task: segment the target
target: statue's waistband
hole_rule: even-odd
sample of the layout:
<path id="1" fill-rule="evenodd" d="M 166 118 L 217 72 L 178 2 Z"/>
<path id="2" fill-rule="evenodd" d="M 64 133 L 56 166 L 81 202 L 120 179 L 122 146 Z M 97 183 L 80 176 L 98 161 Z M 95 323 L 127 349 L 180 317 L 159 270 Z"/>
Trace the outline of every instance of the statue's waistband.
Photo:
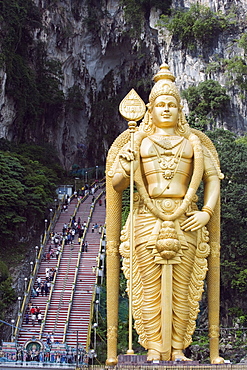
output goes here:
<path id="1" fill-rule="evenodd" d="M 154 198 L 156 199 L 152 199 L 152 202 L 155 207 L 160 211 L 164 213 L 169 214 L 174 213 L 178 207 L 182 204 L 183 200 L 182 198 Z M 143 204 L 140 208 L 141 210 L 145 210 L 148 212 L 149 212 L 147 207 L 144 205 Z M 192 210 L 191 206 L 190 205 L 186 211 L 188 211 L 187 212 Z"/>

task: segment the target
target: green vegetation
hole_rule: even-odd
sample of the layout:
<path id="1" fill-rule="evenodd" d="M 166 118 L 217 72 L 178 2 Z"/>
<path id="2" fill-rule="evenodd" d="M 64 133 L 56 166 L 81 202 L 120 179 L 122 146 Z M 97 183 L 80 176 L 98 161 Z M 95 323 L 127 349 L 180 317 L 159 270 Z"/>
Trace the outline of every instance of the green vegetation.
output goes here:
<path id="1" fill-rule="evenodd" d="M 48 60 L 44 45 L 40 42 L 34 44 L 33 37 L 33 32 L 38 29 L 42 28 L 40 11 L 34 4 L 33 0 L 0 0 L 1 42 L 1 54 L 0 58 L 2 67 L 6 70 L 7 75 L 6 90 L 7 96 L 13 99 L 16 107 L 15 130 L 15 140 L 21 142 L 30 136 L 30 131 L 39 136 L 39 128 L 43 117 L 49 125 L 55 125 L 58 114 L 64 99 L 62 91 L 60 90 L 61 70 L 59 63 L 52 60 Z"/>
<path id="2" fill-rule="evenodd" d="M 247 323 L 247 306 L 244 298 L 247 291 L 247 286 L 246 279 L 247 275 L 246 266 L 247 261 L 246 244 L 247 231 L 246 224 L 246 212 L 247 204 L 246 197 L 247 185 L 246 181 L 247 161 L 247 137 L 238 138 L 232 133 L 226 130 L 214 130 L 206 133 L 213 141 L 219 154 L 221 165 L 221 169 L 225 176 L 221 183 L 221 207 L 222 211 L 221 230 L 221 261 L 222 266 L 221 270 L 222 286 L 222 316 L 230 315 L 229 324 L 230 327 L 235 318 L 244 318 Z M 227 113 L 229 99 L 225 89 L 221 87 L 219 83 L 210 79 L 184 91 L 181 95 L 187 99 L 190 110 L 188 121 L 194 128 L 205 129 L 205 126 L 213 128 L 215 117 L 221 117 L 222 113 Z M 226 68 L 237 71 L 236 59 L 232 59 L 230 64 L 226 64 Z M 228 313 L 224 312 L 224 308 L 228 306 Z"/>
<path id="3" fill-rule="evenodd" d="M 83 93 L 84 93 L 80 86 L 75 84 L 75 85 L 68 89 L 68 92 L 66 102 L 66 107 L 75 110 L 81 110 L 83 106 Z"/>
<path id="4" fill-rule="evenodd" d="M 16 294 L 13 288 L 12 287 L 12 280 L 9 274 L 8 268 L 6 264 L 2 261 L 0 261 L 0 319 L 3 320 L 5 312 L 8 307 L 15 302 L 16 298 Z M 3 325 L 1 324 L 0 324 L 1 327 Z"/>
<path id="5" fill-rule="evenodd" d="M 0 138 L 0 185 L 1 189 L 0 198 L 0 205 L 1 209 L 0 218 L 1 228 L 0 253 L 0 319 L 4 319 L 5 311 L 12 305 L 16 299 L 16 295 L 12 287 L 12 282 L 9 273 L 8 266 L 16 267 L 24 258 L 27 254 L 34 237 L 38 235 L 43 224 L 43 220 L 48 216 L 47 210 L 54 201 L 56 195 L 55 190 L 58 184 L 62 179 L 64 175 L 63 171 L 54 152 L 54 149 L 48 146 L 42 147 L 34 145 L 22 144 L 16 145 Z"/>
<path id="6" fill-rule="evenodd" d="M 170 0 L 122 0 L 121 2 L 123 6 L 126 21 L 129 27 L 129 32 L 128 32 L 131 37 L 139 37 L 143 28 L 145 18 L 148 18 L 152 7 L 159 9 L 165 14 L 169 14 L 172 1 Z"/>
<path id="7" fill-rule="evenodd" d="M 170 17 L 166 15 L 161 15 L 158 25 L 161 30 L 165 27 L 172 34 L 175 41 L 177 42 L 181 42 L 183 49 L 195 50 L 198 43 L 201 47 L 206 48 L 212 46 L 219 34 L 225 30 L 228 30 L 231 25 L 235 23 L 235 21 L 231 19 L 231 16 L 228 17 L 219 13 L 214 12 L 208 7 L 203 6 L 198 3 L 196 3 L 188 9 L 175 9 Z"/>
<path id="8" fill-rule="evenodd" d="M 45 217 L 46 210 L 49 204 L 53 203 L 56 187 L 62 177 L 63 172 L 52 149 L 48 147 L 41 147 L 25 144 L 17 146 L 8 142 L 0 138 L 0 184 L 1 188 L 0 201 L 1 211 L 0 218 L 2 237 L 0 241 L 1 254 L 1 258 L 8 259 L 12 254 L 11 249 L 15 250 L 15 254 L 19 254 L 17 246 L 23 238 L 28 240 L 30 237 L 30 230 L 38 230 Z M 22 250 L 19 253 L 25 252 L 25 245 Z M 12 248 L 8 247 L 12 244 Z M 5 253 L 8 249 L 8 254 Z"/>
<path id="9" fill-rule="evenodd" d="M 246 55 L 247 51 L 247 33 L 242 33 L 244 34 L 241 34 L 240 40 L 238 42 L 239 47 L 243 48 Z"/>
<path id="10" fill-rule="evenodd" d="M 102 0 L 87 0 L 86 3 L 87 8 L 87 12 L 86 16 L 83 17 L 83 23 L 87 28 L 90 32 L 91 31 L 95 36 L 97 33 L 100 29 L 100 20 L 103 16 L 102 11 Z M 74 3 L 72 11 L 74 15 L 74 16 L 77 21 L 80 19 L 79 10 L 81 3 L 80 1 L 76 0 L 75 5 Z"/>
<path id="11" fill-rule="evenodd" d="M 245 99 L 246 95 L 247 87 L 247 64 L 245 59 L 238 56 L 228 59 L 219 58 L 219 59 L 211 63 L 207 66 L 206 73 L 210 75 L 210 74 L 220 72 L 224 74 L 226 79 L 226 84 L 228 88 L 236 90 L 238 87 L 240 94 L 240 98 Z"/>
<path id="12" fill-rule="evenodd" d="M 221 235 L 221 281 L 222 306 L 227 307 L 232 309 L 232 319 L 236 316 L 244 318 L 246 324 L 247 321 L 247 307 L 245 298 L 247 291 L 247 274 L 246 270 L 247 260 L 247 250 L 246 246 L 247 234 L 247 220 L 246 216 L 247 202 L 246 194 L 247 188 L 246 174 L 247 172 L 247 142 L 246 137 L 240 140 L 232 133 L 226 130 L 215 130 L 217 131 L 207 133 L 214 143 L 218 151 L 221 163 L 221 169 L 225 176 L 222 181 L 221 198 L 221 226 L 222 230 Z M 228 315 L 228 312 L 222 312 L 223 315 Z"/>
<path id="13" fill-rule="evenodd" d="M 13 305 L 13 304 L 16 300 L 16 294 L 13 288 L 12 287 L 12 281 L 11 277 L 9 277 L 6 279 L 1 281 L 0 284 L 0 319 L 3 320 L 4 318 L 5 313 L 9 306 Z M 1 322 L 0 327 L 3 325 Z"/>
<path id="14" fill-rule="evenodd" d="M 216 57 L 214 61 L 208 64 L 206 69 L 206 73 L 210 76 L 214 73 L 223 73 L 226 79 L 226 86 L 230 89 L 234 90 L 236 93 L 236 87 L 239 91 L 239 96 L 243 101 L 246 97 L 247 85 L 247 64 L 245 58 L 238 56 L 234 56 L 233 58 L 227 59 Z M 235 40 L 235 45 L 243 49 L 245 56 L 247 52 L 247 33 L 242 33 L 238 41 Z"/>
<path id="15" fill-rule="evenodd" d="M 182 92 L 181 96 L 187 100 L 190 111 L 188 118 L 188 121 L 191 126 L 200 129 L 204 129 L 208 126 L 209 127 L 214 127 L 214 122 L 216 117 L 220 117 L 224 111 L 224 114 L 227 109 L 228 103 L 230 99 L 226 92 L 226 89 L 221 86 L 217 81 L 211 80 L 206 80 L 206 81 L 199 83 L 198 86 L 192 86 Z"/>

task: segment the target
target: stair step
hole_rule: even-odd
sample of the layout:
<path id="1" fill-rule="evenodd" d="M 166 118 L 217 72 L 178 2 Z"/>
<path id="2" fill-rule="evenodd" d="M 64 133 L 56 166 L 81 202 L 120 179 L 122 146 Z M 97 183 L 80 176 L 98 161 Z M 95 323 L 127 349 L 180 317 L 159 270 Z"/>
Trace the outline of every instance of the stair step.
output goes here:
<path id="1" fill-rule="evenodd" d="M 98 207 L 97 204 L 85 239 L 89 242 L 88 252 L 80 253 L 80 262 L 76 284 L 70 314 L 70 319 L 67 331 L 66 343 L 71 346 L 76 346 L 77 336 L 77 330 L 78 334 L 79 343 L 86 345 L 92 295 L 96 281 L 96 275 L 93 270 L 97 265 L 96 257 L 99 255 L 99 247 L 100 235 L 96 232 L 91 234 L 91 224 L 96 223 L 103 224 L 105 216 L 105 207 Z M 78 235 L 76 235 L 74 243 L 65 245 L 63 249 L 59 268 L 57 258 L 52 258 L 48 261 L 42 261 L 37 276 L 41 277 L 42 281 L 45 281 L 47 267 L 56 269 L 57 273 L 47 314 L 42 336 L 45 342 L 49 332 L 54 332 L 55 338 L 61 342 L 64 334 L 64 328 L 68 313 L 68 309 L 70 304 L 72 290 L 80 248 L 78 241 Z M 23 322 L 22 328 L 26 330 L 21 331 L 18 340 L 18 344 L 23 344 L 34 335 L 39 337 L 40 327 L 36 321 L 34 328 L 30 320 L 28 325 Z M 55 232 L 62 233 L 63 224 L 68 222 L 77 204 L 77 200 L 73 200 L 70 204 L 67 211 L 61 213 L 54 229 Z M 91 195 L 78 208 L 76 217 L 81 217 L 82 222 L 87 219 L 91 206 Z M 32 299 L 32 303 L 40 308 L 43 315 L 46 307 L 48 296 L 40 296 Z M 50 242 L 44 247 L 44 252 L 47 253 L 50 245 L 56 251 L 56 246 Z M 35 282 L 35 287 L 37 286 L 37 282 Z"/>

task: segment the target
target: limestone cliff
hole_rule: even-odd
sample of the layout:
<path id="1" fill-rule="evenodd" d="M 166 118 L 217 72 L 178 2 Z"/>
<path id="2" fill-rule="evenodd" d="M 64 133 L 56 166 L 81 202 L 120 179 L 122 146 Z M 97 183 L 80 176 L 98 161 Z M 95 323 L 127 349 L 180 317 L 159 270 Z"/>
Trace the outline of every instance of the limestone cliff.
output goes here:
<path id="1" fill-rule="evenodd" d="M 104 163 L 107 151 L 113 140 L 126 126 L 118 113 L 119 102 L 133 86 L 147 103 L 152 77 L 162 62 L 166 61 L 177 78 L 177 83 L 182 90 L 208 78 L 218 80 L 222 85 L 226 85 L 225 74 L 220 71 L 206 72 L 207 64 L 219 58 L 230 58 L 236 55 L 244 55 L 244 51 L 235 42 L 246 29 L 245 13 L 247 8 L 247 0 L 201 0 L 201 4 L 208 6 L 215 11 L 228 12 L 231 7 L 239 23 L 238 27 L 221 35 L 205 59 L 200 48 L 194 53 L 184 50 L 179 43 L 175 42 L 168 32 L 161 32 L 156 25 L 162 11 L 153 7 L 140 14 L 139 31 L 133 33 L 121 0 L 33 0 L 40 12 L 43 27 L 37 27 L 33 33 L 33 43 L 42 42 L 46 49 L 48 59 L 59 61 L 63 72 L 59 82 L 65 98 L 63 107 L 55 114 L 43 116 L 39 125 L 35 129 L 23 130 L 23 140 L 37 142 L 47 142 L 54 146 L 64 167 L 68 170 L 75 163 L 82 167 Z M 245 99 L 241 98 L 237 86 L 228 89 L 231 98 L 228 112 L 217 121 L 217 126 L 229 128 L 239 134 L 245 133 L 247 126 L 246 112 L 247 106 Z M 15 141 L 16 106 L 11 94 L 6 93 L 6 82 L 8 78 L 3 65 L 0 75 L 1 86 L 0 101 L 0 136 Z M 189 7 L 198 1 L 173 0 L 172 7 Z M 57 124 L 46 124 L 53 119 Z"/>

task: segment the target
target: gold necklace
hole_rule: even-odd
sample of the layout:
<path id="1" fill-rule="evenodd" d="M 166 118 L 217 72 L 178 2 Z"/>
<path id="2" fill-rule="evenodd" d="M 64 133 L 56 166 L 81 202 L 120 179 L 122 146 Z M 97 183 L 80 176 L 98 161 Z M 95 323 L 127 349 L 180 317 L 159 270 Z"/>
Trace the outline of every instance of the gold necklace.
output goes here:
<path id="1" fill-rule="evenodd" d="M 178 142 L 173 145 L 171 143 L 168 139 L 162 142 L 157 142 L 153 138 L 149 137 L 149 138 L 154 144 L 154 148 L 156 152 L 158 158 L 158 162 L 163 173 L 162 174 L 163 178 L 167 180 L 171 180 L 174 176 L 177 170 L 182 154 L 185 144 L 184 142 L 184 145 L 180 145 L 184 141 L 184 137 L 181 138 Z M 160 154 L 156 146 L 157 145 L 165 149 L 165 152 L 163 156 Z M 181 146 L 178 149 L 174 155 L 170 149 L 176 148 L 175 147 L 179 145 Z"/>
<path id="2" fill-rule="evenodd" d="M 171 137 L 164 135 L 159 135 L 158 137 L 153 135 L 151 136 L 153 137 L 149 136 L 149 138 L 150 140 L 155 143 L 161 147 L 166 150 L 169 149 L 171 149 L 175 147 L 181 143 L 184 139 L 184 137 L 178 139 L 178 137 L 177 136 Z M 175 140 L 177 141 L 174 144 L 170 141 Z"/>
<path id="3" fill-rule="evenodd" d="M 184 213 L 186 212 L 187 208 L 191 203 L 193 199 L 200 184 L 203 174 L 203 152 L 202 145 L 199 138 L 194 133 L 190 133 L 187 138 L 191 144 L 193 149 L 194 155 L 194 168 L 189 187 L 185 195 L 181 205 L 175 210 L 173 214 L 166 214 L 159 210 L 153 203 L 148 193 L 143 180 L 141 171 L 138 165 L 135 175 L 136 181 L 136 185 L 141 198 L 142 198 L 145 205 L 146 205 L 150 212 L 160 219 L 164 221 L 173 221 L 180 217 Z M 135 146 L 136 149 L 139 154 L 139 152 L 141 142 L 146 135 L 140 136 L 138 141 L 136 141 Z"/>

